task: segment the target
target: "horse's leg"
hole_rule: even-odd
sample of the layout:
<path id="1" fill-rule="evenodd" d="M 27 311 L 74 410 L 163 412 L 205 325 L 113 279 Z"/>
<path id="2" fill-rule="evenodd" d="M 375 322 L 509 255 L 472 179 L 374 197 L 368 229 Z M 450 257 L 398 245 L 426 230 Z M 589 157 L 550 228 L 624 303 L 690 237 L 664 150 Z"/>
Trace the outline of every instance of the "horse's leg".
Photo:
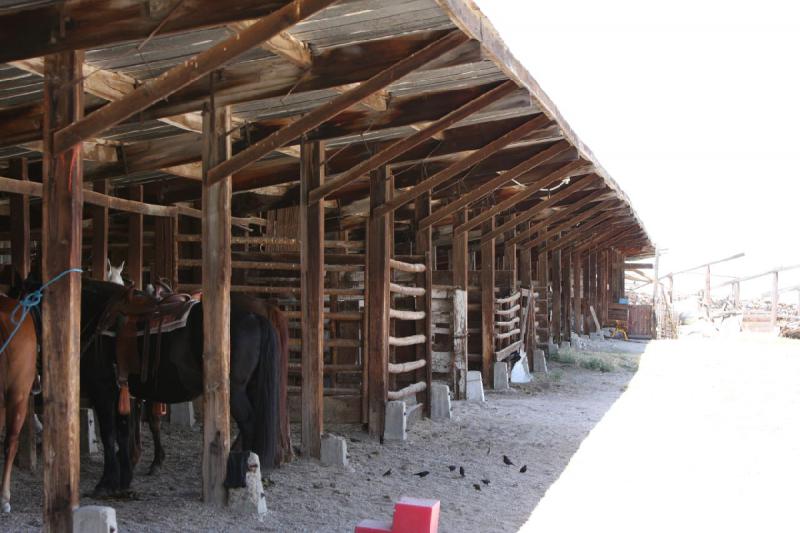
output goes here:
<path id="1" fill-rule="evenodd" d="M 142 442 L 141 419 L 143 415 L 143 400 L 136 399 L 132 404 L 130 417 L 131 429 L 129 433 L 130 437 L 129 447 L 131 454 L 131 464 L 133 469 L 137 465 L 141 458 L 143 447 Z"/>
<path id="2" fill-rule="evenodd" d="M 119 462 L 119 486 L 120 490 L 124 491 L 130 488 L 133 475 L 133 468 L 131 462 L 130 447 L 130 416 L 115 413 L 116 419 L 116 438 L 118 449 L 117 458 Z"/>
<path id="3" fill-rule="evenodd" d="M 241 451 L 252 451 L 256 422 L 254 406 L 247 393 L 247 386 L 258 366 L 260 343 L 260 321 L 251 314 L 238 319 L 231 332 L 230 403 L 231 414 L 236 422 L 240 432 L 238 439 L 241 444 Z"/>
<path id="4" fill-rule="evenodd" d="M 10 512 L 11 508 L 10 503 L 11 476 L 15 457 L 19 446 L 19 437 L 24 424 L 28 406 L 27 397 L 17 394 L 15 398 L 6 398 L 11 401 L 6 403 L 6 432 L 4 449 L 5 453 L 5 460 L 2 483 L 2 489 L 0 492 L 0 504 L 3 512 Z"/>
<path id="5" fill-rule="evenodd" d="M 154 475 L 163 464 L 165 457 L 165 452 L 162 446 L 161 439 L 161 415 L 155 411 L 157 403 L 148 401 L 146 407 L 146 411 L 145 415 L 152 435 L 154 447 L 154 456 L 149 470 L 148 475 Z"/>
<path id="6" fill-rule="evenodd" d="M 93 397 L 92 401 L 97 418 L 97 422 L 103 447 L 104 459 L 104 471 L 94 491 L 96 497 L 116 492 L 120 485 L 120 472 L 116 454 L 116 432 L 115 428 L 116 416 L 116 402 L 109 397 L 100 402 Z"/>

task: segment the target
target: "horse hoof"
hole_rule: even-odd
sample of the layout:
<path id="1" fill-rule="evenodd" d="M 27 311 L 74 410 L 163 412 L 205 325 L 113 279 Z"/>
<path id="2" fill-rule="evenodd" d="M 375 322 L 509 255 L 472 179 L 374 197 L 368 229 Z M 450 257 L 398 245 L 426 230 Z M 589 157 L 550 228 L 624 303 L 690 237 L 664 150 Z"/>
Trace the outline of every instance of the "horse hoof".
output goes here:
<path id="1" fill-rule="evenodd" d="M 5 513 L 10 513 L 11 511 L 11 507 L 9 502 L 5 501 L 3 502 L 2 503 L 2 512 Z"/>
<path id="2" fill-rule="evenodd" d="M 103 486 L 97 486 L 91 494 L 91 497 L 95 499 L 107 499 L 113 496 L 116 492 L 116 490 Z"/>
<path id="3" fill-rule="evenodd" d="M 148 476 L 152 476 L 156 474 L 160 471 L 161 467 L 161 465 L 152 464 L 149 469 L 147 474 Z"/>

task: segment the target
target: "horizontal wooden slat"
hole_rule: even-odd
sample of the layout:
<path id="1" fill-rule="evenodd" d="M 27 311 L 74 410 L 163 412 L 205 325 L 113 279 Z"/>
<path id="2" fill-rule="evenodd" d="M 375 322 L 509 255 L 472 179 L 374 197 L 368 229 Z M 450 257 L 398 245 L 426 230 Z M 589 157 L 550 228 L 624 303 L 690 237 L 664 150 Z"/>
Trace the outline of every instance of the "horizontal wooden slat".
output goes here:
<path id="1" fill-rule="evenodd" d="M 521 339 L 508 346 L 500 350 L 495 353 L 497 361 L 501 361 L 506 358 L 513 353 L 521 348 L 522 344 Z"/>
<path id="2" fill-rule="evenodd" d="M 495 339 L 500 340 L 509 338 L 515 335 L 521 334 L 521 330 L 518 328 L 505 332 L 497 333 L 495 335 Z"/>
<path id="3" fill-rule="evenodd" d="M 499 309 L 495 310 L 495 314 L 497 315 L 506 316 L 510 316 L 519 311 L 521 307 L 520 305 L 516 305 L 508 309 L 504 309 L 506 310 Z"/>
<path id="4" fill-rule="evenodd" d="M 394 283 L 390 283 L 390 292 L 396 293 L 408 296 L 425 296 L 425 287 L 414 287 L 406 286 Z"/>
<path id="5" fill-rule="evenodd" d="M 389 314 L 390 318 L 405 320 L 420 320 L 424 319 L 426 315 L 425 311 L 398 310 L 396 309 L 390 308 Z"/>
<path id="6" fill-rule="evenodd" d="M 419 344 L 424 344 L 426 341 L 426 335 L 419 334 L 403 337 L 399 337 L 389 336 L 389 346 L 409 346 Z"/>
<path id="7" fill-rule="evenodd" d="M 421 263 L 409 263 L 393 259 L 390 259 L 389 262 L 391 268 L 393 269 L 411 273 L 418 273 L 425 272 L 426 268 L 425 264 Z"/>
<path id="8" fill-rule="evenodd" d="M 426 363 L 425 359 L 418 360 L 404 363 L 388 363 L 388 372 L 391 374 L 397 374 L 404 373 L 416 370 L 425 367 Z"/>
<path id="9" fill-rule="evenodd" d="M 495 301 L 496 304 L 505 304 L 512 303 L 518 300 L 521 296 L 521 292 L 517 292 L 505 298 L 496 298 Z"/>
<path id="10" fill-rule="evenodd" d="M 426 390 L 427 387 L 425 382 L 417 382 L 397 391 L 388 391 L 388 400 L 399 400 Z"/>

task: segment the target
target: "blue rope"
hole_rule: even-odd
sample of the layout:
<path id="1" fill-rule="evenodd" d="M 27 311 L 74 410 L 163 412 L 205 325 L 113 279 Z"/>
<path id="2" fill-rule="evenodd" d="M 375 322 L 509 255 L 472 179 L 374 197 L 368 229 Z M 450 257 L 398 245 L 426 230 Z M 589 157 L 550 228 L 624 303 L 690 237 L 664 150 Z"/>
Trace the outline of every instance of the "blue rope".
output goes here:
<path id="1" fill-rule="evenodd" d="M 81 273 L 84 271 L 79 268 L 71 268 L 62 272 L 44 284 L 38 289 L 25 295 L 17 304 L 11 314 L 10 319 L 15 326 L 8 338 L 0 348 L 0 355 L 4 352 L 16 334 L 32 308 L 39 305 L 41 302 L 44 290 L 68 274 L 74 272 Z"/>

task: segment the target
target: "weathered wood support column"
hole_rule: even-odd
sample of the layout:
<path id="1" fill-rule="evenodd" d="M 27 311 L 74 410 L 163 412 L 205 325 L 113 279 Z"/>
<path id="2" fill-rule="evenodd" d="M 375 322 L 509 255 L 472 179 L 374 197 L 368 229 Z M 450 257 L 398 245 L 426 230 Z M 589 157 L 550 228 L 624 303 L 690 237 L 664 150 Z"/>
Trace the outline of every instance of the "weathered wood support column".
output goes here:
<path id="1" fill-rule="evenodd" d="M 176 290 L 178 283 L 178 277 L 177 258 L 175 253 L 176 241 L 176 235 L 178 231 L 178 217 L 156 217 L 154 224 L 154 248 L 155 252 L 151 272 L 151 280 L 156 280 L 159 278 L 164 278 L 170 282 L 172 288 Z"/>
<path id="2" fill-rule="evenodd" d="M 572 286 L 571 263 L 571 253 L 569 249 L 564 249 L 562 253 L 562 313 L 563 317 L 562 322 L 561 339 L 564 341 L 571 341 L 571 326 L 572 322 L 571 318 L 572 306 Z"/>
<path id="3" fill-rule="evenodd" d="M 12 194 L 10 198 L 10 238 L 12 265 L 17 275 L 24 280 L 30 272 L 31 255 L 30 250 L 30 203 L 28 195 Z M 25 423 L 20 434 L 18 453 L 16 457 L 17 465 L 30 471 L 35 471 L 37 463 L 37 455 L 36 438 L 33 419 L 34 413 L 33 409 L 34 405 L 32 395 L 28 400 L 28 410 Z M 12 176 L 23 181 L 28 181 L 28 162 L 26 158 L 17 158 L 10 161 L 10 172 Z M 12 276 L 12 285 L 14 280 Z"/>
<path id="4" fill-rule="evenodd" d="M 710 307 L 712 303 L 711 292 L 711 274 L 710 265 L 706 265 L 705 274 L 705 282 L 703 294 L 703 300 L 705 305 Z"/>
<path id="5" fill-rule="evenodd" d="M 562 324 L 562 288 L 561 252 L 558 248 L 550 253 L 551 266 L 552 298 L 552 307 L 551 332 L 554 344 L 559 344 L 561 340 Z"/>
<path id="6" fill-rule="evenodd" d="M 504 266 L 506 270 L 510 270 L 509 290 L 514 293 L 517 287 L 517 281 L 518 277 L 517 268 L 517 245 L 508 243 L 509 240 L 514 238 L 517 232 L 516 226 L 504 234 Z M 512 220 L 515 215 L 511 215 Z"/>
<path id="7" fill-rule="evenodd" d="M 97 206 L 91 206 L 92 234 L 92 278 L 98 280 L 105 280 L 106 262 L 109 257 L 108 251 L 109 217 L 109 211 L 107 207 Z M 100 180 L 93 183 L 93 190 L 102 194 L 108 194 L 109 189 L 108 184 L 108 180 Z"/>
<path id="8" fill-rule="evenodd" d="M 301 393 L 301 450 L 304 457 L 320 458 L 321 435 L 323 430 L 323 372 L 324 356 L 323 349 L 324 326 L 323 322 L 324 302 L 324 204 L 320 201 L 309 203 L 307 194 L 324 183 L 324 144 L 318 141 L 309 141 L 304 137 L 301 143 L 300 237 L 301 243 L 301 295 L 302 342 L 301 365 L 302 374 Z"/>
<path id="9" fill-rule="evenodd" d="M 226 177 L 211 185 L 207 171 L 226 160 L 231 154 L 230 137 L 226 134 L 230 129 L 230 107 L 217 108 L 212 98 L 203 113 L 202 246 L 203 324 L 203 378 L 204 382 L 203 405 L 203 455 L 202 459 L 203 499 L 207 504 L 222 506 L 226 504 L 227 494 L 223 485 L 230 446 L 230 313 L 231 255 L 231 176 Z"/>
<path id="10" fill-rule="evenodd" d="M 45 531 L 54 532 L 72 531 L 72 512 L 79 504 L 80 449 L 79 441 L 80 312 L 81 274 L 75 272 L 66 275 L 50 287 L 42 303 L 43 318 L 42 331 L 44 422 L 43 439 L 44 491 L 43 526 Z M 53 152 L 54 133 L 79 119 L 83 116 L 82 52 L 63 52 L 45 57 L 43 136 L 42 242 L 43 246 L 42 275 L 44 280 L 51 280 L 66 270 L 81 266 L 83 191 L 83 169 L 80 143 L 58 153 Z"/>
<path id="11" fill-rule="evenodd" d="M 481 242 L 481 296 L 482 368 L 484 387 L 491 387 L 493 383 L 494 352 L 495 298 L 495 238 Z M 481 226 L 484 234 L 494 231 L 495 217 L 493 216 Z"/>
<path id="12" fill-rule="evenodd" d="M 453 368 L 455 375 L 455 394 L 457 399 L 466 399 L 466 374 L 468 367 L 468 231 L 453 236 L 452 255 L 453 284 L 456 291 L 462 291 L 462 297 L 456 297 L 453 302 L 454 332 L 454 355 Z M 454 221 L 454 227 L 467 221 L 468 214 L 467 207 L 455 213 Z"/>
<path id="13" fill-rule="evenodd" d="M 582 306 L 583 288 L 583 262 L 580 252 L 576 251 L 572 257 L 573 279 L 573 284 L 572 288 L 573 294 L 573 313 L 576 332 L 579 335 L 584 334 L 584 323 Z"/>
<path id="14" fill-rule="evenodd" d="M 128 276 L 133 283 L 135 288 L 143 291 L 143 215 L 138 213 L 132 213 L 128 215 L 128 228 L 129 242 L 127 260 L 127 264 Z M 143 187 L 139 185 L 129 187 L 129 200 L 143 202 Z"/>
<path id="15" fill-rule="evenodd" d="M 388 395 L 389 320 L 390 295 L 389 291 L 390 275 L 389 260 L 393 250 L 393 212 L 379 216 L 375 214 L 375 210 L 387 202 L 391 197 L 394 182 L 385 166 L 370 172 L 370 216 L 368 224 L 367 263 L 368 278 L 366 282 L 368 297 L 368 353 L 365 361 L 368 366 L 368 426 L 370 435 L 382 439 L 384 427 L 385 406 Z"/>
<path id="16" fill-rule="evenodd" d="M 431 195 L 429 191 L 415 199 L 415 215 L 416 233 L 415 237 L 416 253 L 424 256 L 426 269 L 424 277 L 425 296 L 421 299 L 416 299 L 416 309 L 426 312 L 423 326 L 417 332 L 426 335 L 426 344 L 417 346 L 423 351 L 418 358 L 424 358 L 426 362 L 423 374 L 426 385 L 427 400 L 425 407 L 426 416 L 430 417 L 431 413 L 432 356 L 433 348 L 432 284 L 432 272 L 434 268 L 434 263 L 432 253 L 432 225 L 420 230 L 418 222 L 431 215 Z"/>

